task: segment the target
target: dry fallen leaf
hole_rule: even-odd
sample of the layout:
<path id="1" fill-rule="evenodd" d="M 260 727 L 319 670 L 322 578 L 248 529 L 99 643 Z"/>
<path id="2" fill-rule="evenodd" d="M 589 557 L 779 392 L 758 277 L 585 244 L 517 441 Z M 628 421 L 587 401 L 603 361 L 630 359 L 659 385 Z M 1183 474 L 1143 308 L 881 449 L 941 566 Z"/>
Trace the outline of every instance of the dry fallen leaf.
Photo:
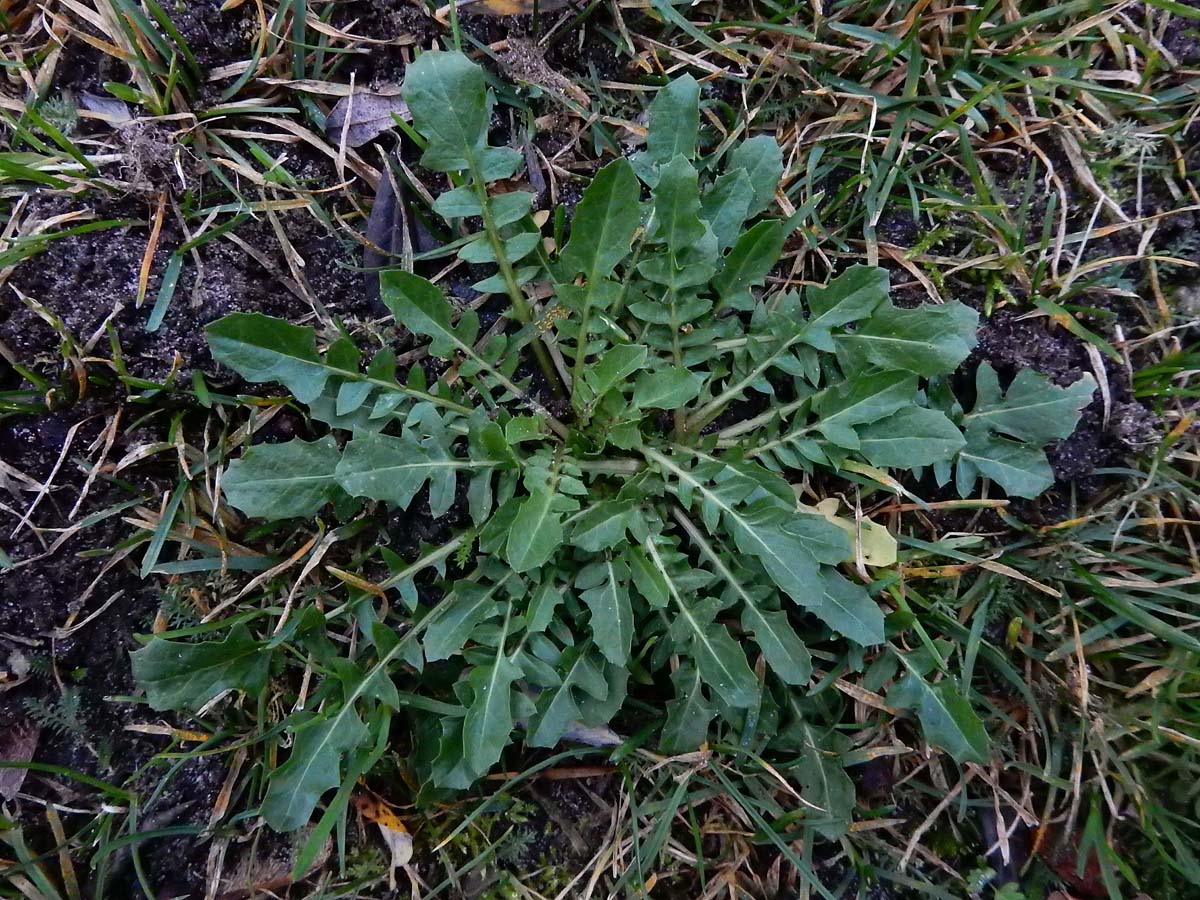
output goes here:
<path id="1" fill-rule="evenodd" d="M 79 95 L 79 104 L 82 109 L 95 114 L 95 116 L 112 125 L 117 126 L 130 122 L 134 117 L 127 104 L 123 101 L 114 97 L 108 97 L 84 92 Z"/>
<path id="2" fill-rule="evenodd" d="M 326 120 L 326 134 L 333 141 L 340 144 L 344 131 L 346 145 L 355 149 L 395 126 L 394 115 L 406 120 L 412 120 L 407 104 L 398 94 L 365 92 L 361 90 L 339 100 Z"/>
<path id="3" fill-rule="evenodd" d="M 542 13 L 557 11 L 570 5 L 570 0 L 507 0 L 458 0 L 456 6 L 461 13 L 477 15 L 504 16 L 529 15 L 535 12 Z M 449 16 L 450 4 L 436 10 L 435 17 L 444 23 Z"/>
<path id="4" fill-rule="evenodd" d="M 562 736 L 562 740 L 579 743 L 595 747 L 610 747 L 619 746 L 622 742 L 621 736 L 608 726 L 589 726 L 579 721 L 573 721 Z"/>
<path id="5" fill-rule="evenodd" d="M 395 871 L 398 867 L 407 869 L 413 855 L 413 841 L 405 826 L 390 806 L 381 800 L 370 795 L 359 793 L 354 796 L 354 804 L 360 815 L 377 825 L 392 857 L 389 869 L 389 890 L 396 890 Z"/>
<path id="6" fill-rule="evenodd" d="M 40 735 L 40 727 L 35 723 L 27 721 L 19 721 L 5 730 L 0 731 L 0 758 L 7 762 L 26 763 L 33 759 Z M 17 795 L 27 774 L 27 769 L 17 767 L 0 769 L 0 799 L 7 801 L 13 800 Z"/>

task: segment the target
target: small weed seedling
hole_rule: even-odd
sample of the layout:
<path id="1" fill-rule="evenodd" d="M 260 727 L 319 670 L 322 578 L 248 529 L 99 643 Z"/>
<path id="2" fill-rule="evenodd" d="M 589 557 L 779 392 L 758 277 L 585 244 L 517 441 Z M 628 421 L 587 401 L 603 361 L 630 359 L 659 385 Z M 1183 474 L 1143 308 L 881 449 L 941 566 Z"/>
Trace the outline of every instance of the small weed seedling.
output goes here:
<path id="1" fill-rule="evenodd" d="M 473 525 L 401 567 L 382 586 L 398 590 L 404 605 L 381 620 L 366 591 L 354 595 L 360 638 L 347 647 L 325 636 L 326 614 L 309 607 L 261 637 L 243 616 L 218 641 L 153 640 L 132 659 L 153 708 L 200 708 L 228 688 L 258 694 L 298 658 L 315 673 L 301 711 L 292 714 L 289 755 L 268 777 L 261 813 L 277 830 L 305 827 L 325 792 L 341 786 L 321 820 L 327 834 L 359 777 L 386 751 L 392 713 L 404 706 L 424 738 L 411 763 L 424 784 L 465 789 L 490 771 L 518 733 L 529 747 L 552 747 L 581 729 L 611 723 L 635 685 L 669 679 L 674 691 L 656 740 L 666 754 L 695 749 L 718 727 L 743 747 L 802 755 L 800 774 L 819 834 L 836 839 L 850 823 L 855 794 L 837 756 L 844 738 L 827 730 L 807 689 L 814 672 L 810 646 L 831 666 L 860 666 L 867 652 L 897 674 L 887 703 L 916 713 L 928 740 L 961 762 L 989 756 L 987 733 L 936 641 L 912 654 L 888 645 L 907 620 L 888 617 L 860 577 L 850 577 L 854 527 L 799 502 L 801 487 L 848 472 L 867 483 L 896 484 L 891 473 L 910 471 L 968 496 L 982 475 L 1017 497 L 1035 497 L 1053 482 L 1043 446 L 1070 433 L 1095 386 L 1088 377 L 1065 389 L 1025 371 L 1004 391 L 990 366 L 980 366 L 969 410 L 957 402 L 949 377 L 971 352 L 978 314 L 957 301 L 901 309 L 891 303 L 886 272 L 858 265 L 803 293 L 766 286 L 793 223 L 760 217 L 771 205 L 784 167 L 772 138 L 756 136 L 712 157 L 699 153 L 699 86 L 690 76 L 674 80 L 655 99 L 645 151 L 602 167 L 586 190 L 561 249 L 549 249 L 531 215 L 532 194 L 491 190 L 522 164 L 519 152 L 487 143 L 491 104 L 482 70 L 457 52 L 427 52 L 409 67 L 404 90 L 429 170 L 446 173 L 454 186 L 436 201 L 435 212 L 473 232 L 457 250 L 463 261 L 497 267 L 477 289 L 509 296 L 513 328 L 482 331 L 475 311 L 458 312 L 433 282 L 404 271 L 384 271 L 380 291 L 398 324 L 427 340 L 428 353 L 447 365 L 435 380 L 418 364 L 401 373 L 388 347 L 366 362 L 344 335 L 320 348 L 316 331 L 257 314 L 232 314 L 209 327 L 214 357 L 253 383 L 280 383 L 330 431 L 318 440 L 255 446 L 229 465 L 221 481 L 227 501 L 251 519 L 284 520 L 327 514 L 349 521 L 375 506 L 406 511 L 423 490 L 435 518 L 463 498 Z M 412 579 L 426 568 L 440 572 L 443 594 L 432 604 Z M 523 289 L 532 282 L 551 285 L 549 302 L 539 311 Z"/>

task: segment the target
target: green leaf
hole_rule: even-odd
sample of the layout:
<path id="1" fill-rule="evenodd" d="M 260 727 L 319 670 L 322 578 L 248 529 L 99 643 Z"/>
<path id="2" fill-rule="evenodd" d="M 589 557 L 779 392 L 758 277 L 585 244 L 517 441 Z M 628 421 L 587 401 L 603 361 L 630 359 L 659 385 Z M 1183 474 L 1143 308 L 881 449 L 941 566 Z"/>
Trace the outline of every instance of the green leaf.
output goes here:
<path id="1" fill-rule="evenodd" d="M 713 287 L 721 301 L 737 309 L 749 308 L 747 293 L 750 287 L 762 285 L 766 277 L 779 259 L 783 248 L 786 230 L 784 222 L 777 220 L 766 220 L 757 224 L 745 232 L 737 239 L 729 253 L 724 267 L 712 280 Z"/>
<path id="2" fill-rule="evenodd" d="M 846 834 L 850 825 L 856 798 L 854 785 L 837 755 L 830 750 L 828 737 L 820 737 L 811 725 L 803 723 L 800 728 L 801 750 L 797 768 L 804 800 L 818 810 L 806 812 L 806 818 L 820 834 L 829 840 L 837 840 Z"/>
<path id="3" fill-rule="evenodd" d="M 629 666 L 615 666 L 604 662 L 602 669 L 604 684 L 604 699 L 598 699 L 600 691 L 596 690 L 585 691 L 579 698 L 581 721 L 587 726 L 603 726 L 608 724 L 622 707 L 628 695 Z"/>
<path id="4" fill-rule="evenodd" d="M 508 445 L 516 445 L 524 442 L 539 440 L 545 436 L 546 432 L 544 421 L 534 416 L 513 416 L 506 425 L 503 432 L 505 440 Z"/>
<path id="5" fill-rule="evenodd" d="M 914 403 L 918 379 L 911 373 L 900 371 L 858 373 L 821 393 L 814 406 L 819 415 L 818 428 L 826 437 L 842 445 L 838 438 L 855 425 L 875 422 Z M 851 431 L 855 444 L 858 440 Z"/>
<path id="6" fill-rule="evenodd" d="M 339 783 L 342 755 L 359 749 L 370 734 L 354 706 L 360 698 L 394 696 L 394 692 L 380 690 L 380 679 L 387 677 L 387 668 L 408 646 L 407 635 L 392 643 L 386 651 L 378 644 L 382 655 L 365 673 L 354 666 L 355 682 L 342 681 L 346 694 L 343 704 L 334 713 L 327 709 L 297 729 L 288 761 L 272 772 L 261 811 L 268 824 L 277 830 L 295 830 L 306 824 L 322 793 Z"/>
<path id="7" fill-rule="evenodd" d="M 281 382 L 300 401 L 306 403 L 313 401 L 321 394 L 333 369 L 322 361 L 316 349 L 315 333 L 312 328 L 292 325 L 282 320 L 255 313 L 233 313 L 206 326 L 206 335 L 215 361 L 227 366 L 251 382 Z"/>
<path id="8" fill-rule="evenodd" d="M 949 753 L 958 763 L 973 762 L 986 765 L 989 752 L 989 741 L 982 722 L 976 714 L 954 679 L 946 677 L 932 686 L 910 665 L 903 654 L 898 654 L 909 671 L 887 694 L 888 705 L 915 710 L 927 741 Z"/>
<path id="9" fill-rule="evenodd" d="M 1031 369 L 1020 370 L 1002 397 L 996 373 L 990 364 L 983 362 L 976 373 L 976 403 L 974 409 L 963 418 L 964 424 L 973 429 L 983 427 L 1041 447 L 1050 442 L 1068 437 L 1074 430 L 1083 408 L 1090 403 L 1095 386 L 1093 376 L 1087 375 L 1067 387 L 1059 387 Z"/>
<path id="10" fill-rule="evenodd" d="M 887 302 L 889 291 L 889 279 L 886 271 L 876 267 L 854 265 L 839 275 L 824 287 L 814 286 L 807 288 L 805 296 L 812 314 L 805 332 L 805 340 L 818 349 L 831 351 L 835 348 L 830 335 L 831 329 L 861 320 L 870 315 L 882 304 Z M 904 368 L 892 366 L 887 368 Z"/>
<path id="11" fill-rule="evenodd" d="M 558 495 L 554 491 L 545 488 L 533 491 L 521 504 L 513 523 L 506 546 L 506 557 L 516 572 L 526 572 L 547 562 L 563 542 L 563 529 Z"/>
<path id="12" fill-rule="evenodd" d="M 797 602 L 806 602 L 820 586 L 817 562 L 809 552 L 803 539 L 785 530 L 781 525 L 755 520 L 740 514 L 727 515 L 726 523 L 739 550 L 758 559 L 776 585 Z"/>
<path id="13" fill-rule="evenodd" d="M 433 453 L 409 435 L 399 438 L 361 431 L 346 447 L 336 471 L 337 482 L 349 495 L 385 501 L 405 510 L 426 481 L 447 480 L 452 498 L 457 472 L 492 468 L 497 464 L 488 460 L 477 461 Z M 431 498 L 431 505 L 437 505 Z"/>
<path id="14" fill-rule="evenodd" d="M 704 600 L 694 603 L 685 602 L 682 595 L 684 589 L 673 579 L 660 551 L 653 542 L 647 541 L 646 545 L 649 555 L 680 614 L 671 625 L 671 633 L 676 640 L 686 643 L 704 682 L 721 696 L 727 705 L 737 708 L 749 708 L 758 700 L 759 684 L 747 662 L 745 654 L 723 625 L 712 622 L 717 610 L 716 601 Z"/>
<path id="15" fill-rule="evenodd" d="M 591 613 L 590 625 L 594 642 L 606 659 L 615 665 L 628 664 L 634 629 L 633 611 L 628 591 L 629 570 L 622 560 L 609 558 L 585 566 L 576 577 L 575 586 Z"/>
<path id="16" fill-rule="evenodd" d="M 544 632 L 553 620 L 555 612 L 564 599 L 564 587 L 556 584 L 553 580 L 547 580 L 539 585 L 534 592 L 526 612 L 527 620 L 526 628 L 529 633 L 535 633 Z"/>
<path id="17" fill-rule="evenodd" d="M 742 226 L 750 214 L 750 206 L 754 199 L 753 186 L 750 177 L 744 169 L 730 171 L 719 177 L 705 193 L 702 199 L 702 217 L 709 225 L 717 241 L 717 249 L 721 251 L 733 244 L 741 232 Z"/>
<path id="18" fill-rule="evenodd" d="M 597 552 L 614 547 L 625 540 L 627 530 L 635 519 L 635 502 L 610 500 L 597 503 L 590 507 L 575 521 L 571 536 L 571 544 L 589 552 Z"/>
<path id="19" fill-rule="evenodd" d="M 675 691 L 675 699 L 667 703 L 667 717 L 659 738 L 659 748 L 662 753 L 669 755 L 685 753 L 696 750 L 707 740 L 710 723 L 716 714 L 715 706 L 704 696 L 702 683 L 698 671 L 692 666 L 682 665 L 670 675 Z"/>
<path id="20" fill-rule="evenodd" d="M 662 609 L 668 605 L 670 598 L 668 584 L 663 574 L 655 565 L 642 547 L 634 546 L 626 546 L 624 557 L 629 566 L 632 578 L 637 589 L 651 606 Z"/>
<path id="21" fill-rule="evenodd" d="M 846 580 L 834 570 L 821 571 L 806 546 L 806 534 L 791 534 L 779 520 L 778 506 L 752 516 L 735 508 L 730 498 L 656 451 L 643 450 L 648 460 L 680 479 L 686 489 L 677 492 L 687 506 L 692 492 L 699 493 L 705 502 L 722 516 L 740 551 L 759 560 L 777 586 L 796 602 L 810 610 L 833 629 L 863 645 L 879 644 L 884 639 L 884 625 L 882 613 L 863 588 Z"/>
<path id="22" fill-rule="evenodd" d="M 527 191 L 511 191 L 504 193 L 494 194 L 488 198 L 494 224 L 499 227 L 516 223 L 531 212 L 533 202 L 536 198 L 535 194 Z"/>
<path id="23" fill-rule="evenodd" d="M 789 537 L 797 539 L 804 548 L 805 553 L 817 562 L 835 565 L 852 558 L 854 552 L 850 536 L 840 527 L 823 516 L 811 514 L 799 514 L 781 523 L 781 528 Z"/>
<path id="24" fill-rule="evenodd" d="M 491 240 L 482 234 L 459 249 L 457 256 L 465 262 L 472 264 L 481 264 L 497 262 L 496 252 Z M 514 263 L 526 256 L 542 242 L 540 233 L 531 231 L 519 233 L 512 237 L 503 240 L 503 252 L 506 259 Z"/>
<path id="25" fill-rule="evenodd" d="M 461 171 L 476 163 L 486 143 L 490 113 L 483 70 L 459 51 L 427 51 L 407 66 L 402 93 L 412 114 L 414 127 L 429 141 L 421 161 L 426 168 L 442 172 Z"/>
<path id="26" fill-rule="evenodd" d="M 962 434 L 954 424 L 940 411 L 914 406 L 900 410 L 881 420 L 858 428 L 859 451 L 872 465 L 883 468 L 909 469 L 927 465 L 952 458 L 966 443 Z"/>
<path id="27" fill-rule="evenodd" d="M 743 603 L 742 626 L 751 630 L 770 667 L 787 684 L 804 685 L 812 675 L 811 655 L 788 621 L 786 613 L 779 611 L 765 611 L 760 603 L 766 592 L 760 587 L 756 587 L 742 569 L 736 572 L 702 535 L 697 527 L 681 514 L 675 516 L 683 526 L 691 541 L 708 560 L 715 572 L 724 579 L 731 594 Z M 842 542 L 848 544 L 843 533 Z"/>
<path id="28" fill-rule="evenodd" d="M 691 161 L 696 155 L 699 127 L 699 84 L 691 75 L 685 75 L 672 81 L 658 92 L 649 110 L 650 125 L 647 137 L 647 153 L 655 164 L 665 164 L 679 156 Z"/>
<path id="29" fill-rule="evenodd" d="M 501 612 L 500 604 L 496 596 L 504 582 L 485 586 L 475 582 L 461 580 L 456 584 L 452 593 L 443 600 L 426 632 L 423 646 L 426 658 L 431 662 L 448 658 L 461 650 L 477 625 Z"/>
<path id="30" fill-rule="evenodd" d="M 827 569 L 822 572 L 822 585 L 819 592 L 803 600 L 793 597 L 836 631 L 864 646 L 869 646 L 882 643 L 885 636 L 883 613 L 862 586 L 848 580 L 834 569 Z"/>
<path id="31" fill-rule="evenodd" d="M 974 482 L 976 471 L 1000 485 L 1011 496 L 1033 499 L 1053 484 L 1054 476 L 1044 451 L 1035 447 L 998 437 L 982 429 L 968 429 L 965 446 L 959 454 L 958 486 L 961 494 L 966 496 Z"/>
<path id="32" fill-rule="evenodd" d="M 269 826 L 276 831 L 294 831 L 308 824 L 313 811 L 322 794 L 340 784 L 342 756 L 359 748 L 368 737 L 368 729 L 354 708 L 352 701 L 348 701 L 334 714 L 319 714 L 295 732 L 293 744 L 287 761 L 272 772 L 267 790 L 260 811 Z"/>
<path id="33" fill-rule="evenodd" d="M 641 223 L 640 188 L 630 163 L 622 157 L 600 169 L 582 196 L 572 220 L 571 235 L 559 258 L 572 275 L 582 273 L 590 281 L 606 278 L 629 253 L 632 240 Z"/>
<path id="34" fill-rule="evenodd" d="M 434 211 L 448 220 L 456 218 L 462 218 L 480 216 L 482 212 L 479 196 L 472 185 L 464 185 L 441 194 L 435 201 L 433 205 Z"/>
<path id="35" fill-rule="evenodd" d="M 768 135 L 760 135 L 750 138 L 737 145 L 730 154 L 726 168 L 728 172 L 743 170 L 747 173 L 752 191 L 746 219 L 764 211 L 773 201 L 784 171 L 782 151 L 775 139 Z"/>
<path id="36" fill-rule="evenodd" d="M 241 458 L 231 462 L 222 480 L 222 488 L 227 502 L 249 516 L 270 519 L 309 517 L 337 498 L 340 493 L 335 473 L 342 456 L 332 435 L 312 442 L 297 439 L 279 444 L 263 444 L 252 446 Z"/>
<path id="37" fill-rule="evenodd" d="M 452 358 L 456 351 L 470 350 L 470 343 L 475 339 L 468 322 L 459 327 L 468 331 L 460 335 L 451 325 L 453 309 L 439 288 L 424 278 L 398 269 L 389 269 L 380 273 L 381 299 L 398 322 L 411 331 L 431 338 L 430 353 L 441 358 Z"/>
<path id="38" fill-rule="evenodd" d="M 702 679 L 730 706 L 737 708 L 751 708 L 757 701 L 760 688 L 757 680 L 749 666 L 743 649 L 733 638 L 726 627 L 718 623 L 703 624 L 689 611 L 685 612 L 682 618 L 690 630 L 691 638 L 690 652 L 696 663 Z"/>
<path id="39" fill-rule="evenodd" d="M 681 254 L 693 248 L 709 230 L 700 217 L 700 204 L 698 184 L 698 172 L 684 156 L 678 154 L 661 168 L 658 182 L 652 192 L 654 211 L 654 228 L 652 239 L 664 243 L 677 255 Z"/>
<path id="40" fill-rule="evenodd" d="M 133 674 L 138 684 L 145 689 L 151 708 L 157 711 L 180 709 L 199 709 L 223 691 L 235 689 L 256 695 L 264 691 L 269 673 L 270 653 L 265 650 L 262 642 L 253 639 L 245 625 L 238 623 L 232 627 L 224 640 L 192 643 L 155 638 L 146 646 L 130 654 Z"/>
<path id="41" fill-rule="evenodd" d="M 606 393 L 624 382 L 627 377 L 644 366 L 647 355 L 647 348 L 641 344 L 621 344 L 611 348 L 602 355 L 597 362 L 584 371 L 584 380 L 591 393 L 591 398 L 602 398 Z"/>
<path id="42" fill-rule="evenodd" d="M 755 603 L 746 603 L 742 613 L 742 624 L 752 632 L 772 671 L 787 684 L 801 686 L 807 683 L 812 674 L 812 659 L 808 649 L 792 627 L 784 611 L 764 611 Z"/>
<path id="43" fill-rule="evenodd" d="M 633 396 L 634 405 L 642 409 L 678 409 L 696 397 L 704 385 L 705 375 L 682 368 L 672 368 L 653 372 L 642 372 L 636 380 Z"/>
<path id="44" fill-rule="evenodd" d="M 587 691 L 594 699 L 607 700 L 608 686 L 600 666 L 590 657 L 586 646 L 582 649 L 571 647 L 564 650 L 557 666 L 563 672 L 561 681 L 557 686 L 543 692 L 537 703 L 540 714 L 527 742 L 532 747 L 551 747 L 558 743 L 568 732 L 577 727 L 584 715 L 576 698 L 576 690 Z"/>
<path id="45" fill-rule="evenodd" d="M 520 668 L 502 651 L 502 643 L 493 662 L 473 668 L 467 678 L 474 694 L 474 699 L 467 712 L 463 727 L 463 740 L 466 762 L 476 773 L 484 774 L 497 762 L 508 743 L 514 724 L 512 705 L 512 685 L 522 674 Z"/>
<path id="46" fill-rule="evenodd" d="M 928 377 L 952 372 L 969 354 L 976 342 L 975 333 L 979 314 L 957 300 L 940 305 L 927 304 L 911 309 L 902 309 L 888 304 L 875 311 L 867 321 L 850 334 L 841 335 L 839 339 L 881 368 L 904 370 Z"/>

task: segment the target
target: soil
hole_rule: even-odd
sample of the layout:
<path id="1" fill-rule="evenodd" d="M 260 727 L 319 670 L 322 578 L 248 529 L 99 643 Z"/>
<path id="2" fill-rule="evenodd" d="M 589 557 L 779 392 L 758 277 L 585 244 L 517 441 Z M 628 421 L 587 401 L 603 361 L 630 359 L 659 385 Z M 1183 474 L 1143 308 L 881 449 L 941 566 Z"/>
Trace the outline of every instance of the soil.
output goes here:
<path id="1" fill-rule="evenodd" d="M 1131 452 L 1150 446 L 1161 432 L 1157 416 L 1131 398 L 1127 372 L 1110 359 L 1104 358 L 1103 362 L 1110 393 L 1110 408 L 1106 422 L 1103 400 L 1099 393 L 1085 410 L 1074 434 L 1047 449 L 1056 479 L 1062 484 L 1073 483 L 1079 500 L 1087 500 L 1100 489 L 1102 481 L 1091 477 L 1094 470 L 1114 464 Z M 1028 318 L 1014 311 L 1000 310 L 987 319 L 979 331 L 979 342 L 963 370 L 969 371 L 974 363 L 986 361 L 996 369 L 1003 385 L 1023 369 L 1028 368 L 1045 375 L 1055 384 L 1066 386 L 1095 371 L 1084 341 L 1042 317 Z"/>
<path id="2" fill-rule="evenodd" d="M 129 671 L 128 652 L 139 647 L 132 635 L 149 631 L 160 602 L 160 585 L 140 578 L 134 563 L 128 560 L 109 567 L 107 559 L 91 555 L 95 550 L 117 548 L 130 532 L 118 515 L 81 531 L 44 559 L 44 543 L 70 524 L 69 514 L 87 475 L 68 462 L 53 481 L 54 487 L 30 520 L 39 531 L 23 529 L 13 537 L 6 528 L 1 544 L 18 567 L 0 575 L 0 656 L 29 670 L 27 681 L 0 694 L 0 721 L 13 728 L 29 722 L 42 725 L 35 760 L 121 785 L 133 778 L 148 797 L 164 774 L 158 768 L 135 779 L 135 773 L 163 748 L 163 740 L 127 730 L 129 726 L 162 721 L 137 704 L 119 699 L 138 693 Z M 33 420 L 0 421 L 0 458 L 13 468 L 41 482 L 47 479 L 71 427 L 81 421 L 70 458 L 80 457 L 106 424 L 106 403 L 95 399 Z M 211 807 L 214 782 L 219 786 L 223 764 L 215 757 L 186 762 L 143 813 L 143 824 L 203 824 Z M 84 513 L 97 512 L 141 494 L 150 502 L 170 485 L 143 472 L 134 472 L 127 487 L 101 478 L 92 486 Z M 23 792 L 78 808 L 95 803 L 89 792 L 70 777 L 32 772 L 24 779 Z M 127 857 L 116 856 L 106 896 L 137 896 Z M 204 877 L 186 853 L 164 847 L 162 869 Z M 74 611 L 79 622 L 99 611 L 95 618 L 70 634 L 57 634 Z M 122 454 L 144 431 L 133 431 L 118 439 L 113 453 Z M 183 896 L 170 891 L 171 880 L 163 878 L 159 897 Z M 23 509 L 32 498 L 27 493 L 18 502 Z M 150 844 L 151 867 L 159 866 Z"/>
<path id="3" fill-rule="evenodd" d="M 85 350 L 108 350 L 107 326 L 112 327 L 130 376 L 161 383 L 172 371 L 184 382 L 194 370 L 213 371 L 213 363 L 203 333 L 204 325 L 234 311 L 255 311 L 296 321 L 312 317 L 312 305 L 288 290 L 279 279 L 287 270 L 278 241 L 267 222 L 248 222 L 234 232 L 275 266 L 270 271 L 233 242 L 217 239 L 198 247 L 199 267 L 191 254 L 186 255 L 172 302 L 160 328 L 152 333 L 145 329 L 169 256 L 184 238 L 175 223 L 164 223 L 142 308 L 135 307 L 139 275 L 149 235 L 146 204 L 138 198 L 99 201 L 89 208 L 96 219 L 134 219 L 138 223 L 55 240 L 36 256 L 17 267 L 7 284 L 30 303 L 9 301 L 0 307 L 0 339 L 19 359 L 48 373 L 57 369 L 64 337 Z M 304 210 L 281 213 L 283 231 L 304 261 L 304 274 L 316 300 L 332 313 L 355 323 L 374 313 L 363 292 L 361 275 L 349 262 L 357 251 L 332 234 Z M 77 207 L 62 198 L 34 194 L 27 208 L 27 216 L 39 221 Z M 61 332 L 33 307 L 39 304 L 64 326 Z"/>

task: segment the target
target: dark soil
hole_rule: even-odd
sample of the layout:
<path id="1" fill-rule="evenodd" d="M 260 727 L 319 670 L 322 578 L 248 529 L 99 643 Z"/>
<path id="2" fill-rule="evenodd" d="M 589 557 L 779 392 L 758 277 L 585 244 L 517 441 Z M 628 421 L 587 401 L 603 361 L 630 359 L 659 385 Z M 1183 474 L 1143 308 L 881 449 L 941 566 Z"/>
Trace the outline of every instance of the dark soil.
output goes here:
<path id="1" fill-rule="evenodd" d="M 1096 469 L 1113 465 L 1131 453 L 1152 444 L 1161 432 L 1157 418 L 1142 405 L 1132 400 L 1126 370 L 1104 357 L 1104 363 L 1111 399 L 1107 423 L 1102 397 L 1098 391 L 1070 437 L 1048 448 L 1048 455 L 1061 491 L 1067 485 L 1073 485 L 1076 501 L 1087 501 L 1104 487 L 1105 481 L 1092 475 Z M 995 368 L 1003 384 L 1011 380 L 1021 369 L 1030 368 L 1062 386 L 1071 384 L 1093 371 L 1093 364 L 1082 340 L 1043 317 L 1027 317 L 1015 311 L 999 310 L 983 322 L 978 333 L 979 342 L 964 369 L 971 372 L 975 363 L 986 361 Z"/>
<path id="2" fill-rule="evenodd" d="M 123 785 L 163 747 L 163 740 L 127 730 L 128 726 L 162 721 L 139 705 L 120 699 L 138 693 L 130 675 L 128 652 L 138 647 L 132 635 L 149 631 L 160 601 L 160 585 L 140 578 L 133 558 L 110 566 L 108 558 L 92 556 L 95 551 L 116 548 L 129 536 L 129 527 L 116 515 L 77 533 L 52 554 L 43 557 L 47 544 L 70 522 L 69 513 L 87 477 L 74 463 L 105 426 L 110 410 L 103 401 L 93 400 L 35 419 L 0 421 L 0 460 L 37 481 L 47 480 L 71 427 L 81 421 L 68 461 L 53 480 L 54 487 L 32 517 L 33 527 L 12 535 L 8 525 L 0 542 L 17 567 L 0 575 L 0 653 L 11 670 L 17 654 L 30 672 L 24 683 L 0 694 L 0 720 L 7 728 L 30 722 L 42 725 L 35 762 L 57 766 Z M 143 815 L 142 826 L 204 824 L 212 805 L 214 781 L 219 786 L 224 764 L 215 756 L 184 764 Z M 168 484 L 138 471 L 124 486 L 98 477 L 80 516 L 110 507 L 141 494 L 152 507 Z M 76 808 L 93 804 L 88 790 L 70 777 L 30 772 L 21 790 Z M 203 878 L 203 856 L 190 856 L 178 844 L 156 864 L 153 843 L 146 848 L 152 866 L 172 875 L 159 881 L 161 897 L 183 896 L 171 888 L 185 873 Z M 137 896 L 127 855 L 114 856 L 107 896 Z M 141 428 L 120 437 L 111 452 L 118 456 L 149 435 Z M 165 772 L 157 766 L 135 780 L 148 798 Z M 67 635 L 57 634 L 73 611 L 80 622 L 103 607 L 103 611 L 85 626 Z M 34 496 L 25 493 L 16 504 L 24 511 Z M 36 833 L 41 817 L 30 820 Z"/>
<path id="3" fill-rule="evenodd" d="M 296 321 L 312 317 L 312 305 L 283 286 L 279 276 L 290 277 L 279 243 L 268 222 L 246 222 L 236 232 L 275 266 L 269 271 L 240 247 L 220 238 L 199 246 L 200 269 L 188 253 L 167 315 L 157 332 L 146 332 L 146 325 L 170 254 L 182 241 L 182 233 L 172 222 L 165 222 L 152 269 L 145 302 L 139 310 L 135 305 L 140 271 L 149 236 L 148 205 L 134 197 L 119 201 L 101 200 L 92 208 L 98 219 L 140 219 L 141 223 L 51 241 L 44 251 L 17 267 L 8 284 L 23 297 L 40 304 L 64 325 L 65 334 L 58 331 L 29 305 L 11 300 L 0 307 L 0 339 L 22 361 L 49 372 L 58 367 L 63 338 L 107 356 L 109 339 L 103 330 L 111 325 L 130 376 L 161 382 L 173 371 L 185 380 L 193 370 L 212 371 L 213 365 L 202 330 L 207 323 L 235 311 L 255 311 Z M 304 275 L 316 300 L 333 314 L 355 321 L 372 314 L 362 287 L 362 275 L 348 263 L 357 253 L 303 210 L 286 212 L 280 216 L 289 241 L 305 262 Z M 33 197 L 28 213 L 40 220 L 73 208 L 61 197 Z"/>

